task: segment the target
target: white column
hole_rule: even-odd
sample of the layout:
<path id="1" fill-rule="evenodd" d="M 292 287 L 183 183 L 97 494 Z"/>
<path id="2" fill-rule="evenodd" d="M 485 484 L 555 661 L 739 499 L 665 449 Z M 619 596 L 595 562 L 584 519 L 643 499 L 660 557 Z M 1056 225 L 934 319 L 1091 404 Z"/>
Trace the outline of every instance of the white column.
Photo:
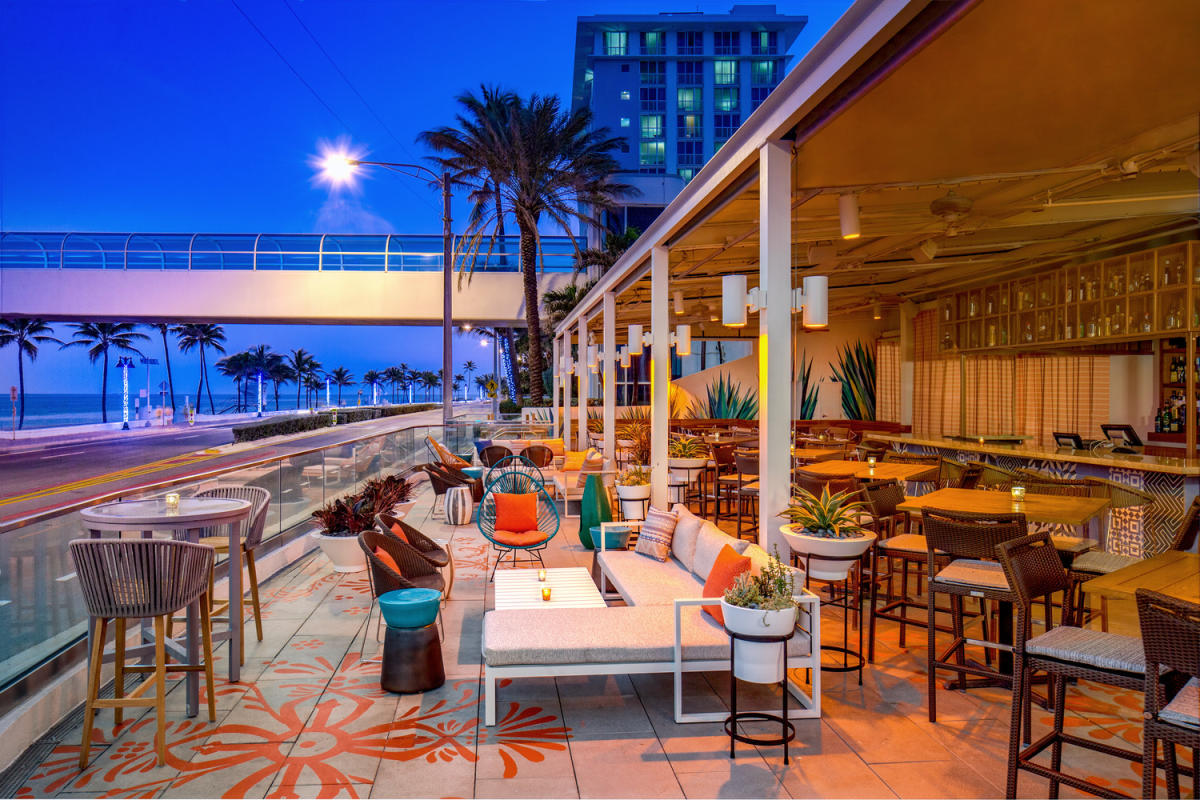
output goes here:
<path id="1" fill-rule="evenodd" d="M 787 560 L 787 547 L 777 532 L 779 512 L 788 505 L 791 480 L 791 311 L 791 158 L 789 149 L 784 144 L 769 142 L 760 148 L 759 188 L 760 242 L 760 286 L 767 298 L 767 307 L 759 312 L 759 434 L 760 442 L 759 543 L 770 552 L 777 542 L 782 560 Z"/>
<path id="2" fill-rule="evenodd" d="M 578 323 L 577 333 L 578 343 L 578 353 L 576 369 L 577 395 L 579 399 L 579 414 L 576 428 L 578 445 L 576 450 L 584 450 L 588 447 L 587 424 L 587 407 L 589 366 L 586 362 L 587 356 L 587 331 L 585 319 L 581 314 Z"/>
<path id="3" fill-rule="evenodd" d="M 552 411 L 556 436 L 562 433 L 561 397 L 560 393 L 562 380 L 561 369 L 561 337 L 556 336 L 553 340 L 552 371 Z"/>
<path id="4" fill-rule="evenodd" d="M 572 398 L 571 377 L 568 371 L 563 370 L 563 438 L 565 447 L 571 447 L 573 434 L 571 402 Z M 563 338 L 562 352 L 564 360 L 569 364 L 571 360 L 572 336 L 569 327 Z"/>
<path id="5" fill-rule="evenodd" d="M 656 246 L 651 251 L 651 311 L 650 330 L 652 334 L 650 380 L 651 414 L 651 503 L 661 509 L 667 509 L 668 458 L 667 451 L 669 424 L 668 398 L 670 378 L 669 302 L 668 295 L 669 273 L 669 252 L 666 247 Z"/>
<path id="6" fill-rule="evenodd" d="M 608 292 L 603 295 L 603 335 L 601 368 L 603 376 L 603 422 L 604 432 L 603 446 L 606 459 L 612 462 L 611 466 L 615 468 L 616 462 L 615 426 L 616 422 L 616 354 L 615 293 Z"/>

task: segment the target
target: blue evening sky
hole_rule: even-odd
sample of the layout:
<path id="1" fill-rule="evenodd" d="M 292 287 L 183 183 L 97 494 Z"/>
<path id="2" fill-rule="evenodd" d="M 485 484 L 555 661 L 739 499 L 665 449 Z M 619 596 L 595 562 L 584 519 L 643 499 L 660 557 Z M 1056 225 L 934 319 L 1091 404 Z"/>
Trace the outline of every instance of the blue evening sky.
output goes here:
<path id="1" fill-rule="evenodd" d="M 366 232 L 437 233 L 441 226 L 434 191 L 418 182 L 386 174 L 366 181 L 359 192 L 335 194 L 314 181 L 309 161 L 321 141 L 349 140 L 378 160 L 411 161 L 427 155 L 414 141 L 418 131 L 453 121 L 456 94 L 487 81 L 519 91 L 569 97 L 576 16 L 684 10 L 727 12 L 734 2 L 462 0 L 407 2 L 329 0 L 0 0 L 0 230 L 206 232 Z M 328 367 L 345 365 L 357 375 L 404 361 L 419 369 L 440 367 L 440 329 L 342 326 L 243 325 L 227 327 L 231 351 L 266 342 L 278 351 L 304 346 Z M 60 353 L 49 347 L 25 376 L 30 392 L 95 392 L 100 378 L 79 349 Z M 778 11 L 810 17 L 792 53 L 805 53 L 849 5 L 849 0 L 778 0 Z M 490 366 L 491 352 L 466 336 L 455 341 L 455 369 L 468 357 Z M 177 357 L 176 382 L 194 386 L 197 373 L 194 357 Z M 0 351 L 0 387 L 16 382 L 15 352 Z"/>

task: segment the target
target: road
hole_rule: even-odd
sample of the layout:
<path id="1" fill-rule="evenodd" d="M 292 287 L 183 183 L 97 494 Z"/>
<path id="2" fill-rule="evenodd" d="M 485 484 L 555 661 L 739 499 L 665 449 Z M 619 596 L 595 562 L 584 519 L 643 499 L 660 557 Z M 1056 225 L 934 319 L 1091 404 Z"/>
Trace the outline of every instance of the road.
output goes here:
<path id="1" fill-rule="evenodd" d="M 266 440 L 261 444 L 231 445 L 232 436 L 229 426 L 163 432 L 122 440 L 56 444 L 43 449 L 0 456 L 0 525 L 28 515 L 119 491 L 126 491 L 170 478 L 178 478 L 308 449 L 336 444 L 364 436 L 424 424 L 438 423 L 441 419 L 441 409 L 324 429 L 291 437 Z M 456 404 L 456 413 L 482 413 L 487 404 Z"/>

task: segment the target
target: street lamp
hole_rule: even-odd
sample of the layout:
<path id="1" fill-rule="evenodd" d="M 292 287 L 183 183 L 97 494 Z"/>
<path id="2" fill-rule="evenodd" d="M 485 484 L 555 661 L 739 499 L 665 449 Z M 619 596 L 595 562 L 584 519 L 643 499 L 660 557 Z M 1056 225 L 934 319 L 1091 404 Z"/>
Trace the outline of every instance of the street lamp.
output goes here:
<path id="1" fill-rule="evenodd" d="M 369 161 L 357 159 L 345 152 L 328 152 L 321 162 L 322 173 L 333 184 L 344 184 L 350 182 L 360 166 L 376 166 L 411 177 L 427 179 L 441 189 L 443 209 L 443 375 L 448 377 L 442 383 L 443 422 L 448 425 L 452 419 L 453 383 L 449 378 L 453 375 L 452 358 L 452 250 L 451 177 L 449 172 L 437 173 L 423 165 L 395 162 Z"/>
<path id="2" fill-rule="evenodd" d="M 330 391 L 331 382 L 331 378 L 327 375 L 325 382 L 326 405 L 328 408 L 331 404 Z"/>
<path id="3" fill-rule="evenodd" d="M 121 356 L 116 364 L 115 368 L 122 371 L 123 392 L 122 395 L 122 415 L 123 421 L 122 430 L 130 430 L 129 421 L 129 370 L 135 367 L 132 357 L 126 356 Z"/>
<path id="4" fill-rule="evenodd" d="M 257 417 L 261 418 L 263 414 L 263 373 L 260 369 L 256 374 L 257 382 Z"/>

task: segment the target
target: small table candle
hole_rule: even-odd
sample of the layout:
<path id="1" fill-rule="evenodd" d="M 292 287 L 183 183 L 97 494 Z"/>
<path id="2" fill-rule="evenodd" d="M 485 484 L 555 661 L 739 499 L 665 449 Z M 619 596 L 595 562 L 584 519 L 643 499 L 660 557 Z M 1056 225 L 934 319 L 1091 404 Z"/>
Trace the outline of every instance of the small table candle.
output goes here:
<path id="1" fill-rule="evenodd" d="M 180 501 L 180 495 L 175 492 L 170 492 L 165 495 L 164 499 L 167 509 L 178 509 Z"/>
<path id="2" fill-rule="evenodd" d="M 1011 495 L 1014 502 L 1019 503 L 1024 500 L 1026 491 L 1024 486 L 1018 485 L 1011 486 Z"/>
<path id="3" fill-rule="evenodd" d="M 538 569 L 538 582 L 546 582 L 546 569 Z"/>
<path id="4" fill-rule="evenodd" d="M 551 587 L 545 586 L 541 588 L 541 593 L 543 601 L 549 601 L 551 598 Z"/>

